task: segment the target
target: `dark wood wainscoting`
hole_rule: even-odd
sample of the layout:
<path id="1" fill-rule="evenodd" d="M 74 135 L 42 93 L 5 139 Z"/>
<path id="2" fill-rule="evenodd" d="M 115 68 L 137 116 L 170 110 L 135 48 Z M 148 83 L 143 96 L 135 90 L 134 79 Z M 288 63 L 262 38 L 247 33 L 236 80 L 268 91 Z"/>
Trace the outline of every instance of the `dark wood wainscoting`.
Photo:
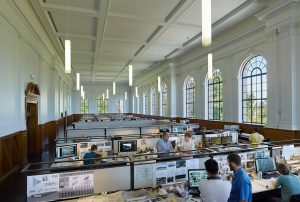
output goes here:
<path id="1" fill-rule="evenodd" d="M 2 137 L 0 137 L 0 181 L 1 181 L 9 175 L 14 172 L 22 168 L 23 164 L 27 161 L 27 132 L 25 131 L 21 131 L 10 135 Z"/>

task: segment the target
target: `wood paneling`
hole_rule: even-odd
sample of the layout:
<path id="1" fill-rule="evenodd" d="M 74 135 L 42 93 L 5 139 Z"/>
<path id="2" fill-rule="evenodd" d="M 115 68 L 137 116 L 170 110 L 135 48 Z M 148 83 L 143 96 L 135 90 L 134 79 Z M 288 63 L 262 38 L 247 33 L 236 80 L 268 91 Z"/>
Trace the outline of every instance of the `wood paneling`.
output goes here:
<path id="1" fill-rule="evenodd" d="M 23 164 L 27 161 L 27 135 L 26 131 L 21 131 L 16 133 L 6 136 L 0 138 L 0 181 L 2 180 L 10 174 L 15 171 L 21 168 L 22 168 Z"/>

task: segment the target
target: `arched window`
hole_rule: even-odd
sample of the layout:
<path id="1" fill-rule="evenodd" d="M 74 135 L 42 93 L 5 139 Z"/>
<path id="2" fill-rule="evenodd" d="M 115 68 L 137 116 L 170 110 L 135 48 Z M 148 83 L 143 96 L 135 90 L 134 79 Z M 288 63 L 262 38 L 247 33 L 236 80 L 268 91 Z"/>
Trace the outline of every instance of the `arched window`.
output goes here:
<path id="1" fill-rule="evenodd" d="M 104 95 L 99 95 L 97 99 L 97 109 L 98 113 L 108 113 L 108 98 Z"/>
<path id="2" fill-rule="evenodd" d="M 81 113 L 83 114 L 87 114 L 88 112 L 88 99 L 82 99 L 81 97 L 81 106 L 80 104 L 81 108 Z"/>
<path id="3" fill-rule="evenodd" d="M 117 99 L 116 108 L 117 106 L 117 113 L 124 113 L 124 100 L 122 99 Z"/>
<path id="4" fill-rule="evenodd" d="M 148 98 L 146 90 L 143 94 L 143 114 L 148 114 Z"/>
<path id="5" fill-rule="evenodd" d="M 222 120 L 223 118 L 223 81 L 221 73 L 218 69 L 215 69 L 213 72 L 213 76 L 212 80 L 208 80 L 207 85 L 208 83 L 208 119 L 213 120 Z"/>
<path id="6" fill-rule="evenodd" d="M 259 55 L 249 58 L 245 61 L 241 71 L 242 81 L 242 118 L 243 122 L 249 123 L 253 123 L 264 124 L 267 122 L 267 63 L 266 59 Z"/>
<path id="7" fill-rule="evenodd" d="M 155 115 L 156 113 L 156 91 L 154 87 L 152 87 L 151 90 L 151 115 Z"/>
<path id="8" fill-rule="evenodd" d="M 167 114 L 167 85 L 164 83 L 162 83 L 161 88 L 161 103 L 160 101 L 161 105 L 161 116 L 166 116 Z"/>
<path id="9" fill-rule="evenodd" d="M 139 108 L 140 110 L 139 94 L 137 98 L 136 96 L 136 113 L 138 113 L 139 115 L 140 111 Z"/>
<path id="10" fill-rule="evenodd" d="M 133 94 L 132 99 L 132 113 L 135 113 L 135 96 Z"/>
<path id="11" fill-rule="evenodd" d="M 193 77 L 187 77 L 184 84 L 185 102 L 184 100 L 185 108 L 185 117 L 195 118 L 195 110 L 194 106 L 195 104 L 195 82 Z"/>

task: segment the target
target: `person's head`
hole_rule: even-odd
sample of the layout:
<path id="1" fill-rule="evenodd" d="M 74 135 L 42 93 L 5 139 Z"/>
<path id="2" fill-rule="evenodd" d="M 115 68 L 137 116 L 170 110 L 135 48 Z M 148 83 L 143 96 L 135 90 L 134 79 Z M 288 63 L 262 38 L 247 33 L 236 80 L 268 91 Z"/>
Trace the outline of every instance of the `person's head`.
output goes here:
<path id="1" fill-rule="evenodd" d="M 92 145 L 91 148 L 91 152 L 97 152 L 97 148 L 98 150 L 97 145 Z"/>
<path id="2" fill-rule="evenodd" d="M 288 168 L 285 164 L 281 163 L 277 165 L 277 171 L 282 175 L 288 175 L 290 172 Z"/>
<path id="3" fill-rule="evenodd" d="M 184 138 L 185 136 L 185 139 L 188 143 L 190 141 L 192 136 L 190 132 L 186 132 Z"/>
<path id="4" fill-rule="evenodd" d="M 166 141 L 168 141 L 170 136 L 169 133 L 165 131 L 164 133 L 163 131 L 162 139 Z"/>
<path id="5" fill-rule="evenodd" d="M 229 154 L 227 157 L 228 163 L 231 171 L 233 171 L 238 170 L 241 166 L 241 157 L 237 154 Z"/>
<path id="6" fill-rule="evenodd" d="M 219 170 L 217 161 L 213 159 L 208 159 L 210 160 L 205 161 L 205 168 L 208 175 L 208 176 L 212 176 L 217 175 Z"/>

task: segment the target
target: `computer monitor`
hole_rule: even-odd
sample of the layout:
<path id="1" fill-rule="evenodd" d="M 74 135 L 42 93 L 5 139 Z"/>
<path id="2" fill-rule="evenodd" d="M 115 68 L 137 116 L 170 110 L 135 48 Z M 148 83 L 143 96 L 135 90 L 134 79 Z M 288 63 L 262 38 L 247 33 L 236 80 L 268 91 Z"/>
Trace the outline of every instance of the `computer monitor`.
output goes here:
<path id="1" fill-rule="evenodd" d="M 61 159 L 59 158 L 64 158 L 77 156 L 77 144 L 74 144 L 70 145 L 65 145 L 57 146 L 56 149 L 56 158 Z"/>
<path id="2" fill-rule="evenodd" d="M 211 139 L 211 143 L 216 145 L 220 145 L 221 143 L 221 137 L 212 137 Z"/>
<path id="3" fill-rule="evenodd" d="M 198 184 L 201 179 L 207 179 L 207 173 L 205 169 L 189 169 L 188 172 L 188 180 L 189 188 L 198 188 Z"/>
<path id="4" fill-rule="evenodd" d="M 224 136 L 222 137 L 221 138 L 221 143 L 224 144 L 228 144 L 232 143 L 232 136 Z"/>
<path id="5" fill-rule="evenodd" d="M 132 152 L 137 151 L 137 140 L 131 140 L 129 141 L 119 141 L 118 144 L 118 148 L 119 148 L 118 152 Z"/>
<path id="6" fill-rule="evenodd" d="M 275 161 L 273 157 L 268 157 L 270 158 L 266 158 L 256 159 L 255 162 L 256 171 L 259 172 L 271 172 L 276 170 L 276 168 Z"/>

